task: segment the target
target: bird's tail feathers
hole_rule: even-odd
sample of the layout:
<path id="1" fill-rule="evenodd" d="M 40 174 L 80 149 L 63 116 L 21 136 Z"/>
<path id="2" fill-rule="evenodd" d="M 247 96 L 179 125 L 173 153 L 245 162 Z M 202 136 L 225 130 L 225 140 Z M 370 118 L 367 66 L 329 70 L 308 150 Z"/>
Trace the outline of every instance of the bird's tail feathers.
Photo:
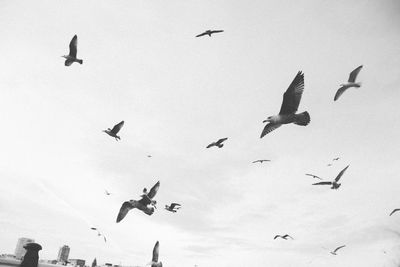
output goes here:
<path id="1" fill-rule="evenodd" d="M 296 114 L 295 121 L 294 123 L 298 125 L 305 126 L 309 124 L 310 120 L 310 116 L 308 112 L 306 110 L 305 112 L 298 114 Z"/>

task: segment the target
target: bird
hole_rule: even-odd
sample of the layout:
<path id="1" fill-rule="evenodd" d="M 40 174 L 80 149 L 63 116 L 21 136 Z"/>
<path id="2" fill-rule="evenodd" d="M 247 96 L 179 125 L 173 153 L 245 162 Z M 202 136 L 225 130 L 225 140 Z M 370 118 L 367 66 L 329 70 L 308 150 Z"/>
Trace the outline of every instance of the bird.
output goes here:
<path id="1" fill-rule="evenodd" d="M 140 210 L 150 216 L 154 213 L 154 207 L 157 201 L 153 200 L 152 200 L 155 196 L 160 186 L 160 182 L 158 181 L 150 190 L 148 194 L 146 194 L 146 193 L 142 195 L 140 200 L 139 201 L 135 200 L 125 201 L 122 205 L 118 214 L 116 221 L 118 223 L 123 219 L 124 219 L 128 212 L 132 209 L 136 208 Z M 153 207 L 149 207 L 150 204 Z"/>
<path id="2" fill-rule="evenodd" d="M 312 184 L 314 185 L 331 185 L 331 189 L 337 189 L 342 185 L 339 183 L 338 182 L 344 173 L 350 165 L 349 165 L 343 169 L 337 176 L 334 181 L 330 182 L 322 182 Z"/>
<path id="3" fill-rule="evenodd" d="M 310 120 L 310 116 L 307 111 L 297 114 L 296 114 L 302 95 L 304 88 L 304 75 L 300 70 L 286 91 L 283 96 L 283 100 L 280 111 L 278 115 L 268 117 L 263 123 L 269 122 L 264 128 L 261 134 L 260 138 L 264 137 L 265 135 L 278 128 L 284 124 L 294 123 L 298 125 L 305 126 L 309 124 Z"/>
<path id="4" fill-rule="evenodd" d="M 359 82 L 355 82 L 358 75 L 363 66 L 363 64 L 352 71 L 349 76 L 348 81 L 347 83 L 339 85 L 341 86 L 337 91 L 334 97 L 334 101 L 337 101 L 342 94 L 348 89 L 352 87 L 358 88 L 361 87 L 361 83 Z"/>
<path id="5" fill-rule="evenodd" d="M 120 141 L 120 136 L 117 135 L 120 130 L 123 126 L 124 125 L 124 121 L 121 121 L 121 122 L 115 125 L 112 129 L 108 128 L 107 130 L 103 130 L 103 132 L 107 133 L 110 136 L 115 138 L 117 142 L 119 139 Z"/>
<path id="6" fill-rule="evenodd" d="M 326 165 L 329 167 L 333 165 L 330 163 Z"/>
<path id="7" fill-rule="evenodd" d="M 323 179 L 316 175 L 310 174 L 306 174 L 304 175 L 310 176 L 317 179 L 323 180 Z"/>
<path id="8" fill-rule="evenodd" d="M 337 255 L 337 253 L 336 252 L 340 249 L 345 247 L 345 245 L 343 245 L 338 247 L 335 249 L 336 250 L 329 252 L 333 255 Z"/>
<path id="9" fill-rule="evenodd" d="M 151 158 L 153 156 L 151 155 L 147 155 L 148 158 Z"/>
<path id="10" fill-rule="evenodd" d="M 177 203 L 172 203 L 168 206 L 169 205 L 165 205 L 165 209 L 171 212 L 177 212 L 177 210 L 181 208 L 181 205 Z"/>
<path id="11" fill-rule="evenodd" d="M 337 161 L 341 158 L 339 157 L 337 157 L 333 159 L 333 161 Z"/>
<path id="12" fill-rule="evenodd" d="M 395 213 L 395 212 L 400 211 L 400 208 L 397 208 L 395 209 L 391 212 L 389 216 L 390 216 Z"/>
<path id="13" fill-rule="evenodd" d="M 106 190 L 105 191 L 106 196 L 107 195 L 111 195 L 111 193 Z"/>
<path id="14" fill-rule="evenodd" d="M 289 238 L 294 239 L 294 238 L 287 234 L 283 235 L 284 236 L 280 235 L 276 235 L 274 238 L 274 240 L 278 238 L 278 237 L 283 239 L 287 240 L 287 238 Z"/>
<path id="15" fill-rule="evenodd" d="M 152 261 L 147 265 L 151 265 L 151 267 L 161 267 L 163 266 L 161 260 L 160 262 L 158 261 L 159 255 L 159 241 L 157 241 L 153 249 Z"/>
<path id="16" fill-rule="evenodd" d="M 256 160 L 251 163 L 257 163 L 257 162 L 261 163 L 265 162 L 269 162 L 272 161 L 267 159 L 264 159 L 260 160 Z"/>
<path id="17" fill-rule="evenodd" d="M 70 42 L 69 47 L 69 55 L 68 55 L 61 56 L 67 59 L 65 61 L 65 66 L 70 66 L 73 62 L 77 62 L 81 64 L 83 63 L 83 60 L 77 58 L 77 35 L 74 35 L 74 36 Z"/>
<path id="18" fill-rule="evenodd" d="M 107 241 L 105 236 L 96 228 L 95 227 L 91 227 L 90 229 L 96 231 L 97 231 L 97 236 L 103 236 L 104 241 L 106 242 Z"/>
<path id="19" fill-rule="evenodd" d="M 223 138 L 219 139 L 219 140 L 208 145 L 206 148 L 211 148 L 209 147 L 218 146 L 216 147 L 221 148 L 225 145 L 222 143 L 228 139 L 229 138 Z"/>
<path id="20" fill-rule="evenodd" d="M 225 31 L 222 30 L 208 30 L 200 34 L 196 35 L 196 37 L 200 37 L 205 35 L 209 35 L 207 36 L 211 37 L 211 35 L 215 33 L 220 33 Z"/>

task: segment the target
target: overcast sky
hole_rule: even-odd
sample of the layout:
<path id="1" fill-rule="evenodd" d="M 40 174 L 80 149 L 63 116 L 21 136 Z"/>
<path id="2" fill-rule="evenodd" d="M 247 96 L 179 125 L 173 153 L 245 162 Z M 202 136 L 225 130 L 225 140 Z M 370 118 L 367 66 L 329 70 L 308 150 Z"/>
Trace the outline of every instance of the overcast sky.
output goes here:
<path id="1" fill-rule="evenodd" d="M 1 52 L 0 69 L 0 109 L 2 129 L 0 133 L 0 253 L 13 253 L 18 237 L 31 237 L 43 246 L 40 258 L 55 259 L 62 244 L 71 246 L 70 257 L 129 265 L 143 265 L 149 262 L 155 241 L 160 240 L 160 259 L 166 267 L 197 266 L 201 267 L 292 266 L 392 267 L 400 265 L 400 214 L 389 217 L 390 210 L 400 207 L 400 145 L 400 113 L 397 107 L 400 95 L 400 1 L 269 1 L 163 0 L 129 1 L 115 0 L 23 1 L 1 0 L 0 5 Z M 264 119 L 279 112 L 283 93 L 300 69 L 305 73 L 305 88 L 299 111 L 310 112 L 311 122 L 308 126 L 285 125 L 260 139 Z M 120 224 L 114 223 L 122 201 L 138 198 L 144 186 L 148 188 L 159 180 L 162 184 L 156 197 L 159 209 L 151 216 L 133 209 Z M 360 65 L 365 65 L 358 77 L 363 86 L 359 89 L 350 89 L 335 103 L 333 97 L 340 84 L 347 81 L 349 72 Z M 315 180 L 303 174 L 312 173 L 331 180 L 349 163 L 349 168 L 342 178 L 342 187 L 335 192 L 327 186 L 311 186 Z M 68 45 L 74 34 L 78 34 L 78 56 L 84 63 L 65 67 L 62 55 L 68 54 Z M 125 120 L 120 143 L 100 131 Z M 184 206 L 175 215 L 161 208 L 171 202 L 179 202 Z M 224 33 L 198 38 L 193 37 L 207 29 L 224 29 Z M 223 137 L 229 138 L 223 148 L 205 148 L 209 143 Z M 105 243 L 89 227 L 98 227 L 109 241 Z M 294 240 L 273 240 L 274 234 L 292 235 Z M 347 245 L 336 257 L 329 254 L 336 246 Z M 250 162 L 261 158 L 272 159 L 270 163 L 254 164 Z M 334 157 L 341 158 L 328 167 Z M 110 197 L 104 194 L 105 189 L 111 192 Z"/>

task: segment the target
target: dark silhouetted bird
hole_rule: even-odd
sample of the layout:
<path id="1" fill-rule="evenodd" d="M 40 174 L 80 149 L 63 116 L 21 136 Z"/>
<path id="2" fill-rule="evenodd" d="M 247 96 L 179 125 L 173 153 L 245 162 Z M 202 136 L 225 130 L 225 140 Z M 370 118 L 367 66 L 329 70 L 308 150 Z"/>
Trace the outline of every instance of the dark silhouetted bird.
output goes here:
<path id="1" fill-rule="evenodd" d="M 348 82 L 339 86 L 341 86 L 337 91 L 334 97 L 334 101 L 338 100 L 341 95 L 348 89 L 352 87 L 358 88 L 361 87 L 361 83 L 357 82 L 355 82 L 356 78 L 363 66 L 361 65 L 352 71 L 349 76 Z"/>
<path id="2" fill-rule="evenodd" d="M 196 37 L 199 37 L 207 35 L 210 37 L 211 37 L 211 35 L 215 33 L 220 33 L 224 31 L 222 30 L 208 30 L 200 34 L 196 35 Z"/>
<path id="3" fill-rule="evenodd" d="M 314 185 L 331 185 L 331 189 L 337 189 L 342 185 L 339 183 L 338 182 L 342 176 L 349 166 L 349 165 L 343 169 L 337 176 L 334 181 L 330 182 L 322 182 L 312 184 Z"/>
<path id="4" fill-rule="evenodd" d="M 344 245 L 337 247 L 335 250 L 330 252 L 332 255 L 337 255 L 337 251 L 340 249 L 345 247 L 345 245 Z"/>
<path id="5" fill-rule="evenodd" d="M 177 203 L 172 203 L 168 206 L 169 205 L 165 205 L 165 209 L 171 212 L 177 212 L 177 210 L 181 208 L 181 205 Z"/>
<path id="6" fill-rule="evenodd" d="M 304 175 L 310 176 L 317 179 L 323 180 L 323 179 L 316 175 L 310 174 L 306 174 Z"/>
<path id="7" fill-rule="evenodd" d="M 274 238 L 274 240 L 278 238 L 281 238 L 287 240 L 288 238 L 295 239 L 290 236 L 291 235 L 285 234 L 285 235 L 281 236 L 283 235 L 276 235 Z"/>
<path id="8" fill-rule="evenodd" d="M 400 209 L 398 208 L 395 209 L 391 212 L 389 216 L 390 216 L 395 213 L 395 212 L 400 211 Z"/>
<path id="9" fill-rule="evenodd" d="M 69 45 L 69 55 L 67 55 L 61 56 L 65 58 L 66 58 L 65 65 L 66 66 L 70 66 L 73 62 L 77 62 L 81 64 L 83 63 L 83 60 L 81 59 L 77 59 L 77 35 L 75 35 L 72 39 Z"/>
<path id="10" fill-rule="evenodd" d="M 117 223 L 121 221 L 127 214 L 130 210 L 136 208 L 142 211 L 148 215 L 152 215 L 154 212 L 154 206 L 157 202 L 154 200 L 152 200 L 155 196 L 160 186 L 160 182 L 158 181 L 150 190 L 148 194 L 144 193 L 141 197 L 142 197 L 139 201 L 133 200 L 127 201 L 123 203 L 118 214 L 116 221 Z M 148 206 L 151 205 L 151 207 Z"/>
<path id="11" fill-rule="evenodd" d="M 272 160 L 261 159 L 263 160 L 256 160 L 251 163 L 259 163 L 257 162 L 261 163 L 265 162 L 269 162 Z"/>
<path id="12" fill-rule="evenodd" d="M 117 135 L 120 130 L 123 126 L 124 125 L 124 121 L 121 121 L 121 122 L 115 125 L 112 129 L 108 128 L 109 129 L 105 130 L 102 131 L 113 137 L 118 141 L 119 139 L 120 141 L 120 136 Z"/>
<path id="13" fill-rule="evenodd" d="M 150 265 L 152 267 L 161 267 L 163 266 L 161 260 L 160 262 L 158 261 L 159 255 L 159 241 L 157 241 L 153 249 L 152 261 L 147 265 Z"/>
<path id="14" fill-rule="evenodd" d="M 333 161 L 337 161 L 341 158 L 338 157 L 336 158 L 334 158 Z"/>
<path id="15" fill-rule="evenodd" d="M 278 115 L 268 117 L 263 123 L 269 122 L 264 128 L 261 134 L 260 138 L 264 137 L 265 135 L 278 128 L 282 125 L 287 124 L 294 123 L 298 125 L 305 126 L 309 124 L 310 120 L 310 116 L 307 111 L 297 114 L 296 113 L 298 109 L 304 88 L 304 75 L 300 70 L 286 91 L 283 96 L 283 100 L 280 111 Z"/>
<path id="16" fill-rule="evenodd" d="M 91 227 L 90 229 L 96 231 L 97 231 L 97 235 L 99 236 L 103 236 L 104 241 L 106 242 L 107 241 L 105 236 L 96 228 L 95 227 Z"/>
<path id="17" fill-rule="evenodd" d="M 208 145 L 206 148 L 211 148 L 209 147 L 218 146 L 216 147 L 221 148 L 225 145 L 222 143 L 228 139 L 229 138 L 223 138 L 219 139 L 219 140 Z"/>

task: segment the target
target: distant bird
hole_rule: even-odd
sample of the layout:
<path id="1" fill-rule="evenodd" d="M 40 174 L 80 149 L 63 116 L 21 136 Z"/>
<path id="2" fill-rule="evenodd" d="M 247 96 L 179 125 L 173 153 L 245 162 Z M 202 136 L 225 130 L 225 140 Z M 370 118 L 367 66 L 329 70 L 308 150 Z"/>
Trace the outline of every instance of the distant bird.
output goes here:
<path id="1" fill-rule="evenodd" d="M 343 169 L 337 176 L 334 181 L 330 182 L 322 182 L 312 184 L 314 185 L 331 185 L 331 189 L 337 189 L 342 185 L 339 183 L 338 182 L 342 176 L 349 166 L 349 165 Z"/>
<path id="2" fill-rule="evenodd" d="M 306 174 L 304 175 L 310 176 L 317 179 L 323 180 L 323 179 L 316 175 L 310 174 Z"/>
<path id="3" fill-rule="evenodd" d="M 200 37 L 205 35 L 209 35 L 207 36 L 211 37 L 211 35 L 215 33 L 220 33 L 225 31 L 222 30 L 208 30 L 200 34 L 196 35 L 196 37 Z"/>
<path id="4" fill-rule="evenodd" d="M 341 158 L 338 157 L 336 158 L 334 158 L 333 161 L 337 161 Z"/>
<path id="5" fill-rule="evenodd" d="M 263 159 L 261 160 L 256 160 L 251 163 L 259 163 L 257 162 L 261 163 L 265 162 L 269 162 L 272 160 Z"/>
<path id="6" fill-rule="evenodd" d="M 152 200 L 155 196 L 160 186 L 160 182 L 158 181 L 150 190 L 148 194 L 144 193 L 141 197 L 142 197 L 139 201 L 135 200 L 132 200 L 124 202 L 121 207 L 116 220 L 117 223 L 121 221 L 127 214 L 130 210 L 136 208 L 142 211 L 148 215 L 152 215 L 154 212 L 154 205 L 156 204 L 156 200 Z M 149 207 L 150 204 L 153 207 Z"/>
<path id="7" fill-rule="evenodd" d="M 65 55 L 61 57 L 67 58 L 66 59 L 65 64 L 65 66 L 70 66 L 73 62 L 77 62 L 81 64 L 83 63 L 83 60 L 81 59 L 77 59 L 77 35 L 74 35 L 69 45 L 69 55 Z"/>
<path id="8" fill-rule="evenodd" d="M 161 261 L 159 262 L 158 263 L 159 253 L 159 241 L 157 241 L 153 249 L 153 253 L 152 260 L 148 265 L 151 265 L 151 267 L 161 267 L 163 266 Z"/>
<path id="9" fill-rule="evenodd" d="M 285 235 L 281 236 L 283 235 L 276 235 L 274 238 L 274 240 L 278 238 L 281 238 L 287 240 L 288 238 L 295 239 L 290 236 L 291 235 L 285 234 Z"/>
<path id="10" fill-rule="evenodd" d="M 105 236 L 96 228 L 95 227 L 91 227 L 90 229 L 96 231 L 97 231 L 97 235 L 99 236 L 103 236 L 104 241 L 106 242 L 107 241 Z"/>
<path id="11" fill-rule="evenodd" d="M 177 203 L 172 203 L 168 206 L 169 205 L 165 205 L 165 209 L 171 212 L 177 212 L 177 210 L 181 208 L 181 205 Z"/>
<path id="12" fill-rule="evenodd" d="M 395 209 L 391 212 L 389 216 L 390 216 L 395 213 L 395 212 L 400 211 L 400 208 L 397 208 Z"/>
<path id="13" fill-rule="evenodd" d="M 310 120 L 310 114 L 306 111 L 302 113 L 296 114 L 302 95 L 304 88 L 304 75 L 300 70 L 286 91 L 283 96 L 283 100 L 280 111 L 278 115 L 268 117 L 263 123 L 269 122 L 264 128 L 261 134 L 260 138 L 264 137 L 265 135 L 278 128 L 283 124 L 294 123 L 298 125 L 305 126 L 309 124 Z"/>
<path id="14" fill-rule="evenodd" d="M 329 167 L 333 165 L 330 163 L 326 165 Z"/>
<path id="15" fill-rule="evenodd" d="M 337 255 L 337 251 L 340 249 L 345 247 L 345 245 L 344 245 L 337 247 L 334 251 L 330 252 L 332 255 Z"/>
<path id="16" fill-rule="evenodd" d="M 107 195 L 111 195 L 111 193 L 106 190 L 105 191 L 106 196 Z"/>
<path id="17" fill-rule="evenodd" d="M 228 139 L 229 138 L 223 138 L 219 139 L 219 140 L 208 145 L 206 148 L 211 148 L 209 147 L 218 146 L 216 147 L 221 148 L 225 145 L 222 143 Z"/>
<path id="18" fill-rule="evenodd" d="M 338 100 L 341 95 L 348 89 L 352 87 L 358 88 L 361 87 L 361 83 L 357 82 L 355 82 L 358 75 L 363 66 L 363 64 L 352 71 L 349 76 L 348 81 L 347 83 L 339 85 L 341 86 L 337 91 L 334 97 L 334 101 Z"/>
<path id="19" fill-rule="evenodd" d="M 103 132 L 104 132 L 111 136 L 112 137 L 114 137 L 117 141 L 120 140 L 120 136 L 117 135 L 120 130 L 123 126 L 124 125 L 124 121 L 121 121 L 121 122 L 115 125 L 112 129 L 108 128 L 107 130 L 103 130 Z"/>
<path id="20" fill-rule="evenodd" d="M 147 155 L 148 159 L 149 158 L 153 157 L 151 155 Z"/>

